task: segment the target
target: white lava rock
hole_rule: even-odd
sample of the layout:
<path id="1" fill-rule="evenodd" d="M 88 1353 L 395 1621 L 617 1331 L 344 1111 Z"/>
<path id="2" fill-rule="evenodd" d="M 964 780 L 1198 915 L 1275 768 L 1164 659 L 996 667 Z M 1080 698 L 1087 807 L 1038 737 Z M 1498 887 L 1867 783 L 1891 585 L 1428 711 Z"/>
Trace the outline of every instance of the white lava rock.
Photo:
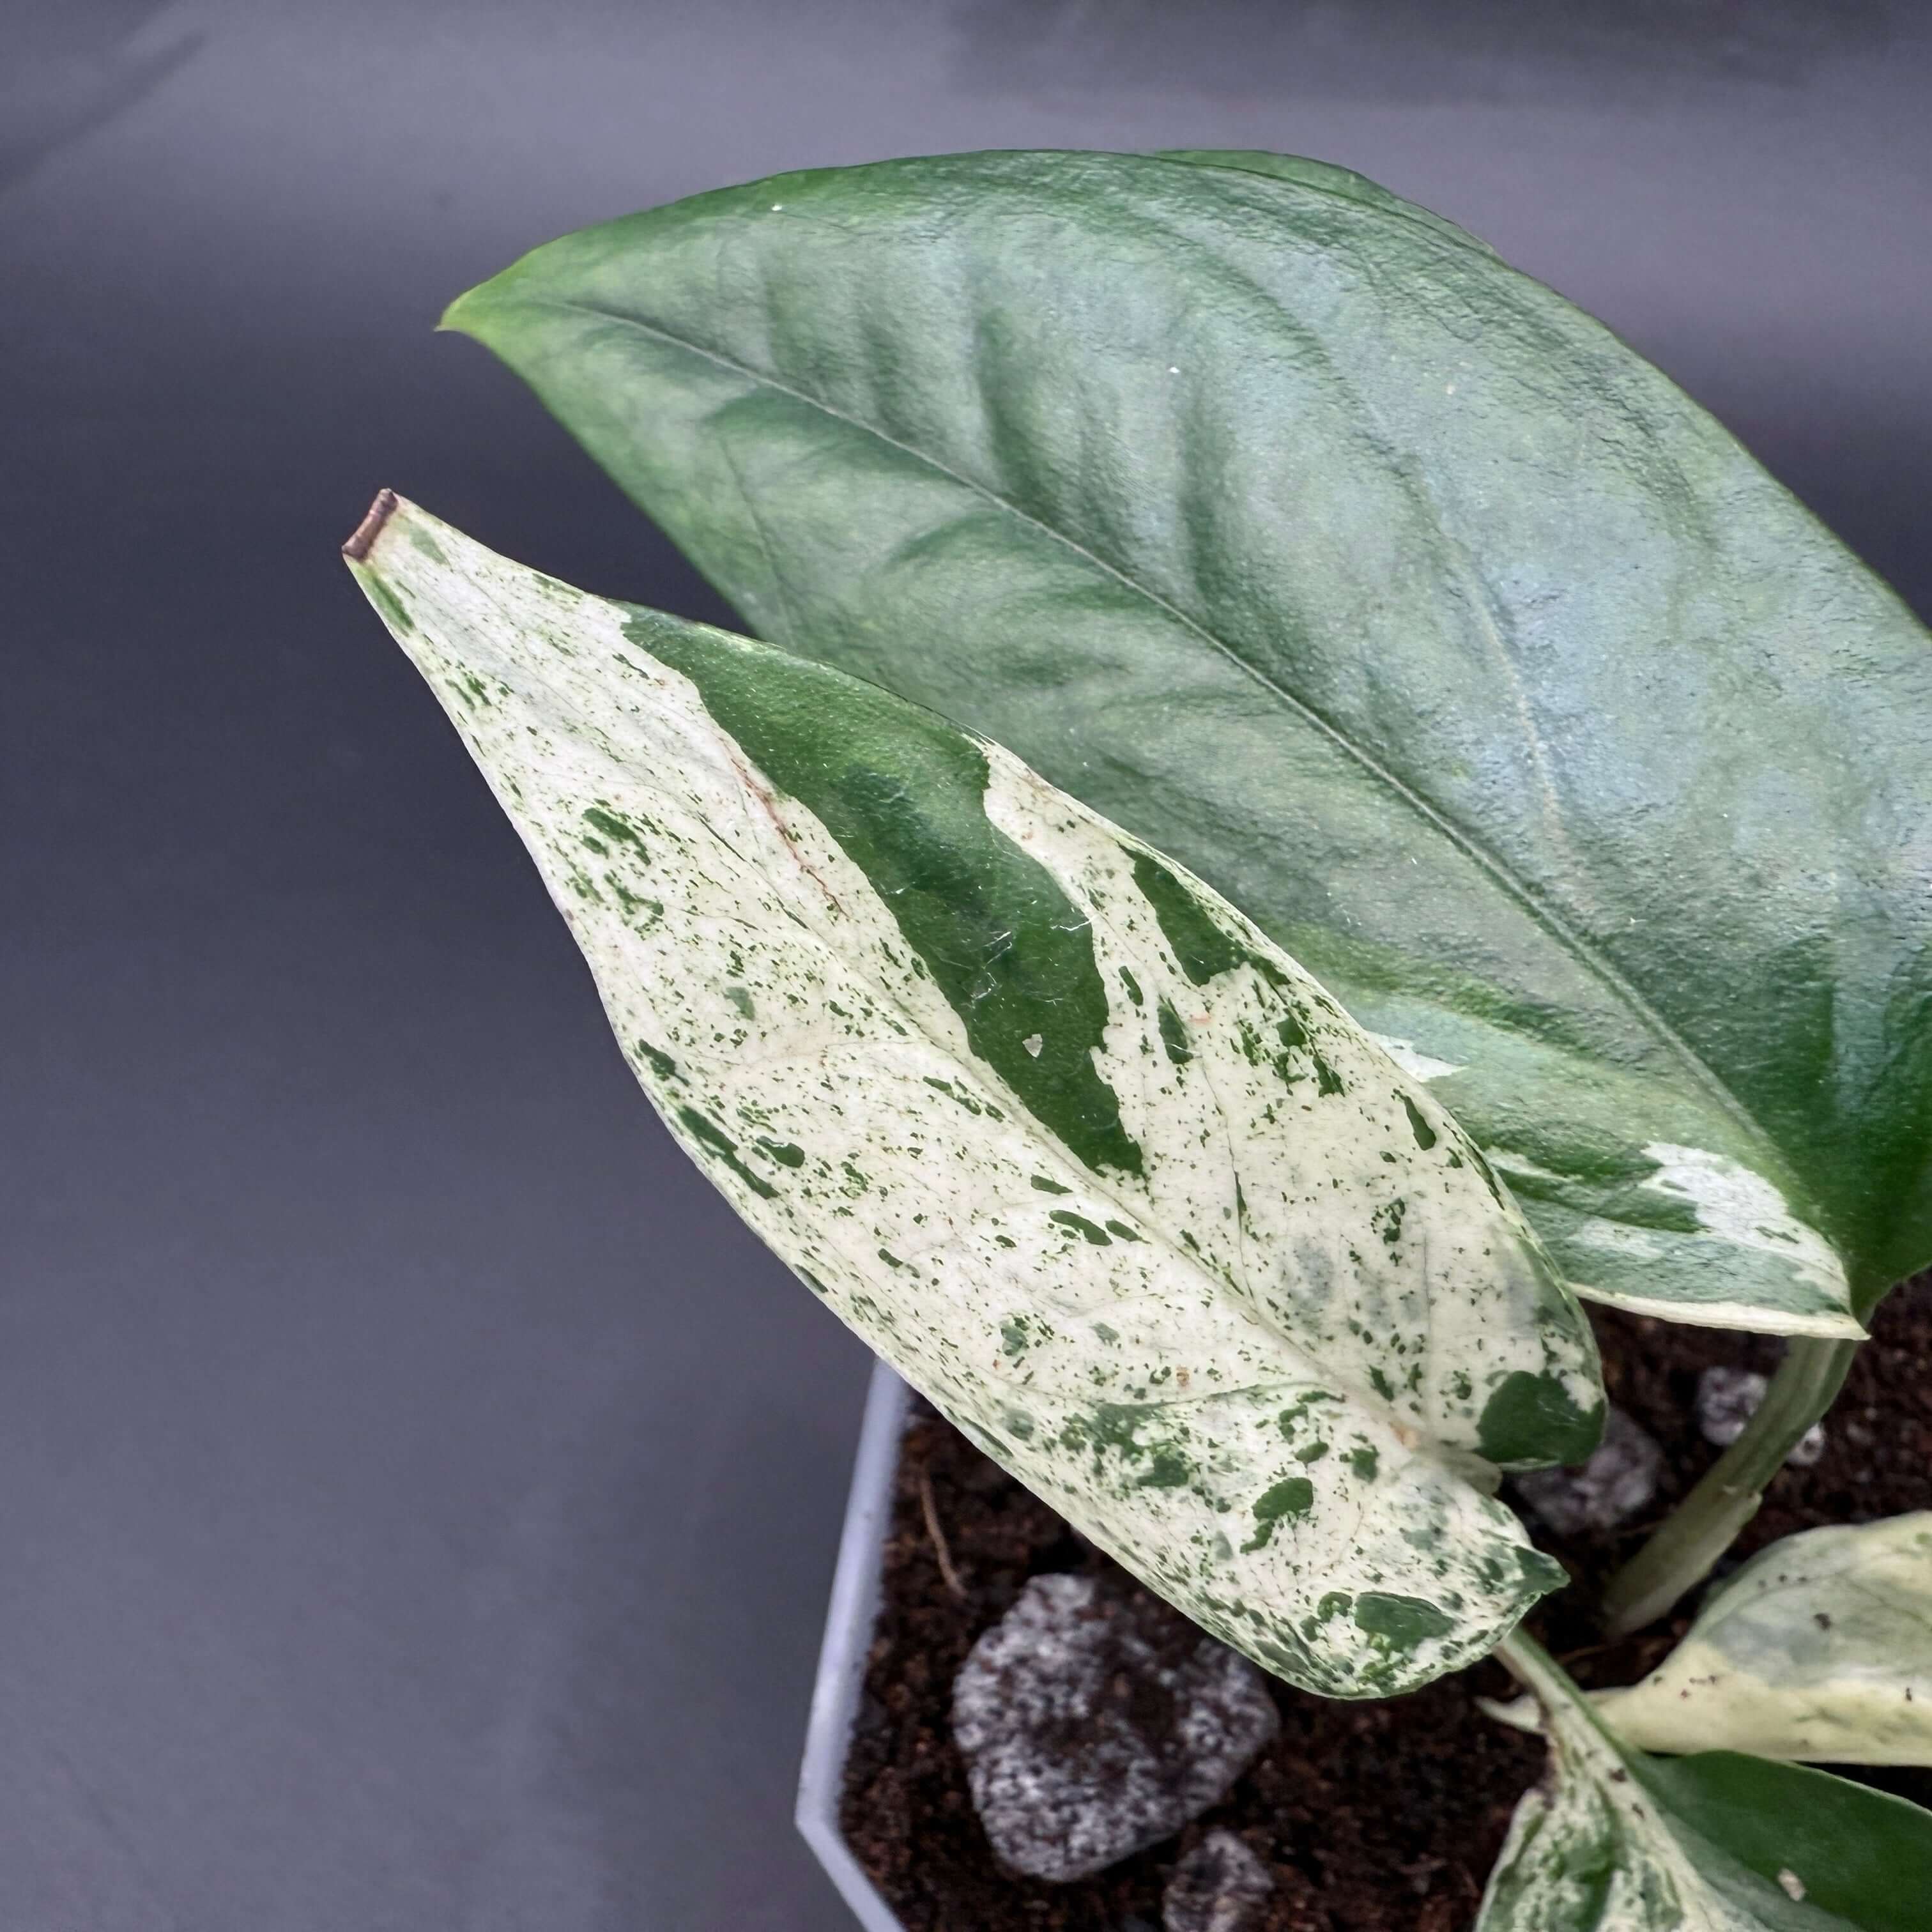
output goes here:
<path id="1" fill-rule="evenodd" d="M 1526 1504 L 1551 1528 L 1564 1535 L 1613 1529 L 1645 1509 L 1654 1497 L 1664 1462 L 1663 1450 L 1654 1438 L 1621 1408 L 1609 1407 L 1603 1442 L 1585 1463 L 1576 1468 L 1538 1471 L 1516 1479 L 1516 1489 Z"/>
<path id="2" fill-rule="evenodd" d="M 998 1858 L 1014 1872 L 1062 1882 L 1084 1877 L 1170 1835 L 1220 1799 L 1280 1726 L 1262 1673 L 1148 1593 L 1106 1586 L 1089 1576 L 1059 1574 L 1031 1579 L 1008 1614 L 976 1642 L 955 1680 L 952 1723 L 975 1805 Z"/>
<path id="3" fill-rule="evenodd" d="M 1162 1894 L 1162 1932 L 1246 1932 L 1259 1922 L 1262 1908 L 1274 1888 L 1270 1878 L 1261 1860 L 1242 1840 L 1226 1830 L 1212 1831 L 1176 1865 Z"/>
<path id="4" fill-rule="evenodd" d="M 1726 1448 L 1736 1442 L 1763 1400 L 1768 1386 L 1767 1377 L 1754 1372 L 1722 1366 L 1708 1368 L 1700 1375 L 1694 1407 L 1701 1434 L 1708 1442 Z M 1803 1468 L 1814 1466 L 1824 1454 L 1827 1438 L 1822 1423 L 1811 1426 L 1784 1459 L 1788 1465 Z"/>

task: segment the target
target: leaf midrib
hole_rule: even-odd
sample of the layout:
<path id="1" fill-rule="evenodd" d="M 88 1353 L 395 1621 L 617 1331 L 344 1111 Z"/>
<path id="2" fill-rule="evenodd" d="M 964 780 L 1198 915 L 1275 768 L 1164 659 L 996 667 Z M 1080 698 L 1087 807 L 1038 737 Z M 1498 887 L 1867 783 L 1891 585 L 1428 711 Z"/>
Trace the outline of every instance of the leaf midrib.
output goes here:
<path id="1" fill-rule="evenodd" d="M 1563 951 L 1594 978 L 1674 1055 L 1712 1099 L 1754 1138 L 1776 1148 L 1780 1144 L 1719 1075 L 1625 975 L 1586 938 L 1550 909 L 1495 854 L 1311 705 L 1251 662 L 1205 625 L 1070 535 L 932 454 L 790 383 L 663 327 L 594 304 L 549 295 L 520 296 L 518 302 L 575 314 L 640 332 L 728 371 L 743 380 L 789 398 L 904 454 L 1068 550 L 1197 638 L 1354 760 L 1394 797 L 1474 864 Z"/>

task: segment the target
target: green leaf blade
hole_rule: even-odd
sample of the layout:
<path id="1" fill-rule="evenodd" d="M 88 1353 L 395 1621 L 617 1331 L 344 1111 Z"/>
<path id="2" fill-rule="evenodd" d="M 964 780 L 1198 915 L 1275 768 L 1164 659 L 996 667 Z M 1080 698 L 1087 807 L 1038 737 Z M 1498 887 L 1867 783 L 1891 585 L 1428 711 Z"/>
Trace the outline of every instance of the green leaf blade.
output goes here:
<path id="1" fill-rule="evenodd" d="M 1574 1685 L 1553 1664 L 1516 1640 L 1508 1654 L 1540 1702 L 1552 1752 L 1551 1774 L 1520 1800 L 1474 1932 L 1917 1932 L 1932 1891 L 1932 1814 L 1903 1800 L 1821 1772 L 1732 1752 L 1712 1751 L 1674 1760 L 1648 1756 L 1614 1740 Z"/>
<path id="2" fill-rule="evenodd" d="M 1532 1422 L 1503 1445 L 1516 1459 L 1569 1460 L 1594 1439 L 1602 1402 L 1588 1324 L 1450 1117 L 1382 1055 L 1316 983 L 1222 901 L 989 745 L 831 670 L 700 626 L 602 602 L 508 562 L 404 503 L 351 560 L 378 609 L 429 682 L 519 830 L 584 952 L 634 1072 L 668 1126 L 743 1216 L 830 1306 L 1016 1474 L 1208 1628 L 1290 1679 L 1336 1696 L 1390 1695 L 1483 1654 L 1560 1575 L 1490 1495 L 1490 1406 L 1500 1388 Z M 1184 1057 L 1163 1050 L 1165 1014 L 1184 1030 Z"/>
<path id="3" fill-rule="evenodd" d="M 1804 1888 L 1804 1903 L 1859 1932 L 1919 1932 L 1932 1897 L 1932 1814 L 1902 1798 L 1826 1773 L 1736 1752 L 1714 1750 L 1676 1759 L 1649 1759 L 1643 1765 L 1644 1781 L 1678 1819 L 1709 1844 L 1720 1846 L 1749 1871 L 1772 1884 L 1790 1871 Z"/>
<path id="4" fill-rule="evenodd" d="M 1882 1287 L 1932 1256 L 1932 1012 L 1927 884 L 1932 655 L 1912 618 L 1702 414 L 1598 325 L 1435 219 L 1306 164 L 1223 156 L 988 155 L 886 164 L 758 182 L 565 237 L 462 298 L 450 319 L 500 352 L 768 638 L 873 680 L 1011 745 L 1052 781 L 1180 858 L 1317 973 L 1370 1030 L 1400 1044 L 1492 1155 L 1573 1283 L 1604 1300 L 1716 1324 L 1849 1336 Z"/>

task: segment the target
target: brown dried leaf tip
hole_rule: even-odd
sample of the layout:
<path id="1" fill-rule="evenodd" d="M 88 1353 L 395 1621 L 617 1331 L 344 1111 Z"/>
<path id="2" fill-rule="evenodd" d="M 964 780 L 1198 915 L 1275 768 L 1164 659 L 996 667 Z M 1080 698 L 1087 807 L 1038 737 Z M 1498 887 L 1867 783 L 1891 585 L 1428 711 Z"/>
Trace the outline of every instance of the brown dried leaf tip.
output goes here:
<path id="1" fill-rule="evenodd" d="M 395 491 L 386 487 L 379 492 L 368 512 L 342 548 L 343 555 L 351 562 L 358 562 L 366 560 L 376 541 L 398 503 Z"/>

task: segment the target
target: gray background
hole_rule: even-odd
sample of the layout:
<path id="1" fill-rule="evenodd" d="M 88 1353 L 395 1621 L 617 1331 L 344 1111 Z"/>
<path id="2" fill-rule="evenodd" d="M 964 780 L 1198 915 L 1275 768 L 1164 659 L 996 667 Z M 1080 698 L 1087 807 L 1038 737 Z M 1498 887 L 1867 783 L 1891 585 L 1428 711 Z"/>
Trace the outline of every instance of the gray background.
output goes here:
<path id="1" fill-rule="evenodd" d="M 688 192 L 791 166 L 974 146 L 1256 145 L 1341 160 L 1460 220 L 1610 322 L 1716 411 L 1922 610 L 1931 606 L 1932 338 L 1932 48 L 1908 8 L 1779 0 L 1389 0 L 1381 6 L 1172 0 L 484 0 L 462 7 L 352 0 L 7 0 L 0 19 L 0 1932 L 630 1932 L 630 1928 L 833 1928 L 845 1922 L 790 1827 L 789 1801 L 866 1365 L 861 1349 L 760 1250 L 658 1130 L 607 1036 L 589 982 L 506 822 L 334 556 L 376 486 L 392 483 L 499 548 L 592 588 L 715 620 L 719 604 L 482 350 L 430 330 L 444 300 L 552 233 Z"/>

